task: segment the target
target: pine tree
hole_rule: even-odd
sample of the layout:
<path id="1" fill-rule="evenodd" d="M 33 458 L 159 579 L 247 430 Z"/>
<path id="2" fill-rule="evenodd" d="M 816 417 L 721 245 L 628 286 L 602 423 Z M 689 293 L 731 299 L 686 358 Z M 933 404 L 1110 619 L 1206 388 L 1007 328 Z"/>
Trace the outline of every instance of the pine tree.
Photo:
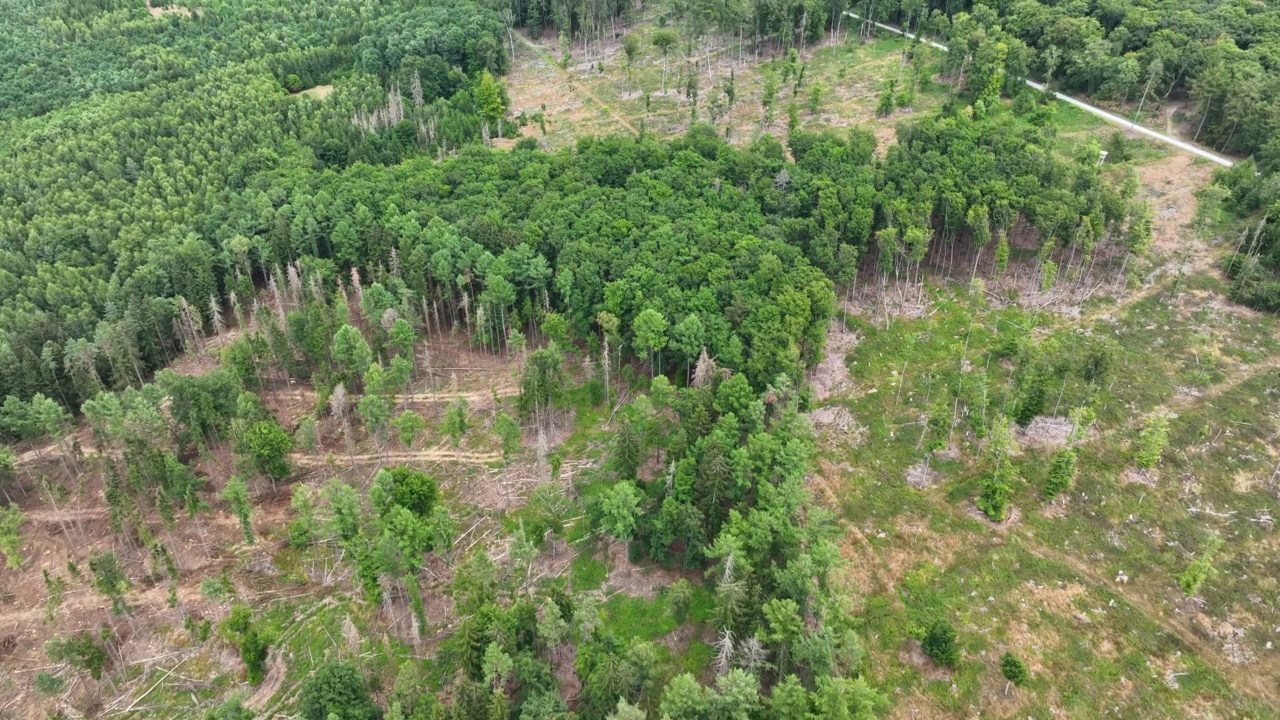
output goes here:
<path id="1" fill-rule="evenodd" d="M 956 638 L 956 633 L 951 623 L 943 619 L 939 619 L 930 626 L 922 642 L 922 647 L 925 653 L 939 663 L 947 667 L 954 668 L 959 663 L 960 653 Z"/>
<path id="2" fill-rule="evenodd" d="M 119 615 L 128 613 L 128 607 L 124 600 L 124 594 L 131 586 L 124 569 L 115 553 L 111 551 L 98 551 L 91 556 L 89 564 L 90 570 L 93 575 L 93 586 L 102 594 L 110 599 L 112 603 L 112 613 Z"/>
<path id="3" fill-rule="evenodd" d="M 0 553 L 4 554 L 6 561 L 6 566 L 11 569 L 16 569 L 20 567 L 24 559 L 21 552 L 22 544 L 20 529 L 24 521 L 23 513 L 17 505 L 11 503 L 7 509 L 0 511 Z"/>
<path id="4" fill-rule="evenodd" d="M 499 438 L 501 442 L 504 463 L 510 462 L 510 457 L 520 450 L 521 429 L 517 421 L 505 413 L 499 413 L 495 418 L 493 424 L 493 431 Z"/>
<path id="5" fill-rule="evenodd" d="M 1169 418 L 1166 414 L 1159 412 L 1148 417 L 1145 422 L 1138 438 L 1135 456 L 1135 460 L 1138 467 L 1145 470 L 1153 469 L 1159 464 L 1166 446 L 1169 426 Z"/>
<path id="6" fill-rule="evenodd" d="M 221 499 L 228 504 L 238 519 L 246 542 L 250 545 L 254 544 L 254 535 L 251 522 L 252 506 L 247 487 L 243 478 L 238 475 L 232 475 L 220 495 Z"/>
<path id="7" fill-rule="evenodd" d="M 294 519 L 288 524 L 289 543 L 295 547 L 306 547 L 315 541 L 318 526 L 315 516 L 315 507 L 314 492 L 309 486 L 302 484 L 295 484 L 292 491 L 291 507 L 295 514 Z"/>
<path id="8" fill-rule="evenodd" d="M 481 115 L 496 126 L 499 137 L 501 137 L 502 125 L 502 120 L 506 113 L 506 108 L 502 96 L 502 89 L 500 85 L 486 69 L 481 72 L 474 94 L 475 104 Z"/>
<path id="9" fill-rule="evenodd" d="M 441 421 L 440 429 L 451 438 L 454 447 L 458 447 L 462 438 L 469 428 L 468 417 L 468 404 L 466 398 L 460 397 L 448 406 Z"/>
<path id="10" fill-rule="evenodd" d="M 1001 658 L 1001 671 L 1004 677 L 1010 682 L 1017 686 L 1023 685 L 1030 675 L 1024 662 L 1010 652 L 1005 652 Z"/>
<path id="11" fill-rule="evenodd" d="M 996 250 L 996 254 L 995 273 L 997 277 L 1003 276 L 1007 268 L 1010 256 L 1010 249 L 1007 232 L 1001 229 L 998 234 L 998 240 Z"/>
<path id="12" fill-rule="evenodd" d="M 411 410 L 405 410 L 391 421 L 396 430 L 398 438 L 407 450 L 411 449 L 413 443 L 416 438 L 426 427 L 427 423 L 420 415 Z"/>
<path id="13" fill-rule="evenodd" d="M 1044 489 L 1044 495 L 1046 499 L 1051 500 L 1065 490 L 1069 488 L 1075 477 L 1077 461 L 1076 450 L 1072 448 L 1062 448 L 1051 455 L 1048 474 Z"/>
<path id="14" fill-rule="evenodd" d="M 67 663 L 73 667 L 87 671 L 94 680 L 101 680 L 103 670 L 108 666 L 110 659 L 106 648 L 87 631 L 81 631 L 68 637 L 51 640 L 45 644 L 45 651 L 51 661 Z"/>

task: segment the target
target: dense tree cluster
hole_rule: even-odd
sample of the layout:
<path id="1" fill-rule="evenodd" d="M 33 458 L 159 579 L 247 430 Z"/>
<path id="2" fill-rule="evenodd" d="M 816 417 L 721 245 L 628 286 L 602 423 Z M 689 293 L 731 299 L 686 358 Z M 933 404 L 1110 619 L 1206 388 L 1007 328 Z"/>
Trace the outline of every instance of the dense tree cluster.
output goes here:
<path id="1" fill-rule="evenodd" d="M 154 18 L 144 0 L 62 0 L 36 4 L 7 4 L 0 8 L 0 117 L 7 119 L 43 114 L 90 96 L 137 91 L 190 78 L 221 66 L 247 64 L 264 68 L 291 91 L 319 84 L 348 69 L 357 57 L 353 47 L 383 19 L 400 17 L 408 28 L 417 23 L 415 3 L 378 1 L 301 2 L 227 0 L 193 3 L 150 3 L 168 11 Z M 476 39 L 457 26 L 456 19 L 434 29 L 461 45 Z M 458 58 L 449 57 L 450 66 L 460 64 Z M 480 15 L 473 6 L 467 15 Z"/>
<path id="2" fill-rule="evenodd" d="M 426 71 L 427 77 L 421 78 L 423 90 L 428 101 L 443 95 L 441 84 L 445 79 L 437 75 L 457 66 L 470 75 L 486 69 L 494 74 L 502 74 L 508 69 L 509 59 L 501 44 L 506 29 L 497 15 L 465 2 L 441 6 L 420 7 L 408 12 L 383 18 L 355 47 L 356 58 L 361 69 L 368 73 L 386 77 L 400 72 L 406 81 L 411 80 L 410 73 Z"/>
<path id="3" fill-rule="evenodd" d="M 690 367 L 704 348 L 724 366 L 743 371 L 758 389 L 783 372 L 794 379 L 819 357 L 833 304 L 832 281 L 849 286 L 861 261 L 876 257 L 885 273 L 913 275 L 925 260 L 961 275 L 1004 270 L 1010 241 L 1036 246 L 1045 284 L 1081 280 L 1094 270 L 1097 249 L 1113 246 L 1141 253 L 1150 239 L 1150 219 L 1127 177 L 1118 184 L 1100 170 L 1087 147 L 1074 162 L 1058 159 L 1052 133 L 1003 114 L 978 120 L 959 112 L 902 127 L 902 141 L 879 161 L 870 135 L 798 134 L 792 139 L 793 163 L 769 136 L 738 150 L 701 126 L 676 142 L 614 138 L 587 140 L 554 156 L 535 151 L 493 152 L 474 145 L 441 164 L 420 159 L 389 166 L 358 163 L 340 172 L 317 172 L 308 164 L 261 169 L 216 208 L 191 206 L 199 196 L 173 196 L 179 205 L 153 227 L 178 231 L 177 217 L 205 218 L 207 233 L 169 241 L 145 240 L 126 205 L 97 221 L 63 211 L 67 193 L 31 193 L 32 219 L 12 226 L 27 236 L 25 253 L 14 253 L 6 353 L 8 392 L 20 396 L 37 390 L 69 399 L 136 382 L 184 345 L 191 347 L 210 330 L 255 318 L 276 324 L 265 342 L 290 374 L 307 377 L 326 361 L 327 337 L 345 337 L 327 304 L 331 293 L 354 284 L 362 324 L 382 359 L 398 320 L 428 328 L 465 327 L 479 345 L 502 350 L 515 332 L 535 333 L 549 317 L 578 339 L 595 338 L 605 324 L 616 323 L 613 351 L 626 346 L 657 369 Z M 93 252 L 96 237 L 103 252 L 133 258 L 109 273 Z M 40 244 L 45 236 L 69 232 L 90 242 L 84 247 Z M 956 245 L 976 248 L 972 268 L 953 268 Z M 365 368 L 338 345 L 338 368 Z M 264 279 L 272 302 L 251 306 Z M 42 281 L 44 271 L 64 274 L 59 283 Z M 258 133 L 258 124 L 246 116 L 245 133 Z M 351 391 L 360 379 L 338 374 Z"/>
<path id="4" fill-rule="evenodd" d="M 536 582 L 528 567 L 543 545 L 568 531 L 567 499 L 556 483 L 536 488 L 499 560 L 484 552 L 471 553 L 455 563 L 451 589 L 459 621 L 434 658 L 454 678 L 443 698 L 414 681 L 415 664 L 406 662 L 387 701 L 388 717 L 470 719 L 495 717 L 566 718 L 563 673 L 572 672 L 581 688 L 572 703 L 577 717 L 594 720 L 655 716 L 684 720 L 724 717 L 786 720 L 812 717 L 871 718 L 888 707 L 887 699 L 861 677 L 865 657 L 848 612 L 828 590 L 828 573 L 836 559 L 833 518 L 811 503 L 803 484 L 816 448 L 797 393 L 785 374 L 763 392 L 754 392 L 743 375 L 704 367 L 699 375 L 713 380 L 679 391 L 659 375 L 648 392 L 619 409 L 611 465 L 616 479 L 587 503 L 587 521 L 607 537 L 630 544 L 632 557 L 648 556 L 664 564 L 705 570 L 714 600 L 710 621 L 715 634 L 713 678 L 706 686 L 691 672 L 672 672 L 654 643 L 621 637 L 609 629 L 596 594 L 571 592 L 560 581 Z M 300 706 L 305 717 L 363 716 L 370 703 L 358 668 L 340 663 L 324 667 L 303 685 Z M 334 533 L 358 538 L 365 513 L 353 488 L 336 486 L 326 495 Z M 383 515 L 414 484 L 403 471 L 382 472 L 370 494 L 374 515 Z M 683 579 L 665 590 L 665 605 L 678 622 L 686 621 L 692 586 Z M 636 472 L 639 466 L 663 466 L 652 479 Z"/>
<path id="5" fill-rule="evenodd" d="M 675 392 L 659 379 L 649 393 L 620 411 L 612 463 L 620 479 L 592 511 L 605 531 L 658 562 L 705 568 L 714 591 L 718 674 L 728 677 L 737 666 L 758 676 L 766 685 L 798 678 L 806 687 L 817 688 L 824 679 L 856 676 L 862 657 L 861 647 L 834 599 L 827 596 L 827 575 L 836 559 L 829 516 L 810 503 L 804 484 L 814 453 L 812 431 L 799 409 L 800 397 L 785 375 L 757 394 L 741 373 L 729 375 L 704 366 L 698 374 L 712 381 Z M 652 479 L 644 479 L 637 470 L 657 457 L 660 469 Z"/>
<path id="6" fill-rule="evenodd" d="M 297 7 L 234 2 L 205 4 L 191 16 L 179 13 L 153 20 L 141 4 L 89 2 L 1 9 L 24 17 L 0 24 L 0 31 L 16 37 L 0 51 L 15 56 L 3 64 L 0 92 L 16 91 L 22 102 L 0 102 L 6 112 L 49 113 L 0 125 L 0 149 L 7 167 L 0 180 L 0 325 L 1 395 L 30 396 L 39 390 L 72 406 L 101 390 L 137 382 L 215 326 L 229 303 L 234 271 L 261 272 L 246 264 L 253 248 L 218 230 L 228 221 L 224 213 L 251 179 L 267 169 L 290 167 L 315 172 L 356 162 L 393 163 L 408 155 L 452 148 L 480 139 L 489 123 L 498 134 L 506 95 L 486 69 L 505 71 L 506 55 L 487 53 L 501 27 L 490 15 L 471 6 L 402 10 L 398 4 Z M 305 207 L 292 207 L 277 218 L 274 200 L 237 210 L 265 223 L 290 222 L 297 233 L 314 239 L 320 229 Z M 381 77 L 352 70 L 354 49 L 361 42 L 361 52 L 393 56 L 409 77 Z M 342 71 L 336 91 L 323 102 L 287 94 Z M 170 56 L 185 58 L 181 71 L 153 77 L 146 65 Z M 400 35 L 417 30 L 448 39 L 439 47 L 426 47 Z M 52 62 L 43 54 L 51 48 L 69 56 Z M 365 22 L 369 12 L 387 23 Z M 78 78 L 86 87 L 66 86 Z"/>

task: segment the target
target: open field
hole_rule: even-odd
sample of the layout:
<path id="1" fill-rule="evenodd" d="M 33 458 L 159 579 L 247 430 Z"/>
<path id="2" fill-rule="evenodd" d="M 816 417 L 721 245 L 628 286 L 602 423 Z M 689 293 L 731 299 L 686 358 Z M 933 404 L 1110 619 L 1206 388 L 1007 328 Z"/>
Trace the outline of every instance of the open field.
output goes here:
<path id="1" fill-rule="evenodd" d="M 507 79 L 513 116 L 531 118 L 542 112 L 546 134 L 533 119 L 522 131 L 526 136 L 543 137 L 551 150 L 571 144 L 576 138 L 616 132 L 637 133 L 640 129 L 666 138 L 687 131 L 695 114 L 699 122 L 711 122 L 733 143 L 745 143 L 761 133 L 770 133 L 785 142 L 790 129 L 789 110 L 794 107 L 797 129 L 826 130 L 860 127 L 874 131 L 882 148 L 893 142 L 896 123 L 934 110 L 948 99 L 950 79 L 936 75 L 939 52 L 926 46 L 910 48 L 913 58 L 907 62 L 908 42 L 888 33 L 866 41 L 847 31 L 796 50 L 805 74 L 798 84 L 794 75 L 784 80 L 789 56 L 779 51 L 757 54 L 729 38 L 694 48 L 679 45 L 665 57 L 650 41 L 658 26 L 650 16 L 625 29 L 639 38 L 640 51 L 629 69 L 620 39 L 585 49 L 575 46 L 570 60 L 561 67 L 554 37 L 533 38 L 517 32 L 515 68 Z M 1053 122 L 1066 137 L 1104 141 L 1116 129 L 1077 109 L 1061 104 Z M 914 100 L 883 117 L 876 112 L 880 96 L 888 80 L 900 89 L 914 81 Z M 1168 153 L 1160 144 L 1131 135 L 1134 152 L 1155 158 Z M 764 108 L 765 86 L 772 82 L 776 95 L 771 108 Z M 819 88 L 816 109 L 812 99 L 815 86 Z M 691 90 L 691 80 L 697 85 L 696 100 Z M 733 102 L 726 94 L 732 82 Z"/>
<path id="2" fill-rule="evenodd" d="M 1275 569 L 1275 438 L 1280 429 L 1280 329 L 1275 318 L 1231 305 L 1215 263 L 1233 249 L 1223 237 L 1197 238 L 1189 222 L 1194 201 L 1182 194 L 1207 182 L 1207 169 L 1179 158 L 1180 169 L 1170 174 L 1169 159 L 1142 164 L 1143 193 L 1156 206 L 1158 251 L 1131 286 L 1105 288 L 1080 303 L 1038 302 L 1033 288 L 1022 285 L 1019 304 L 1007 303 L 1009 288 L 990 297 L 968 297 L 963 287 L 904 288 L 914 299 L 886 317 L 874 292 L 845 305 L 847 390 L 823 400 L 822 417 L 842 420 L 824 429 L 826 459 L 815 487 L 845 519 L 846 585 L 858 602 L 879 675 L 901 692 L 896 717 L 987 715 L 1007 717 L 1158 717 L 1192 712 L 1215 716 L 1271 717 L 1280 699 Z M 1114 347 L 1114 366 L 1105 385 L 1092 392 L 1098 425 L 1080 446 L 1080 471 L 1074 487 L 1051 502 L 1041 496 L 1049 455 L 1066 443 L 1067 412 L 1089 394 L 1072 370 L 1050 384 L 1048 414 L 1016 433 L 1023 449 L 1016 463 L 1025 481 L 1015 491 L 1010 519 L 996 526 L 972 505 L 982 476 L 990 471 L 961 404 L 943 451 L 923 451 L 925 411 L 941 396 L 950 409 L 954 390 L 986 367 L 994 410 L 1013 408 L 1013 362 L 998 349 L 1017 335 L 1052 348 L 1068 367 L 1086 339 Z M 944 673 L 921 659 L 910 633 L 939 612 L 951 618 L 967 641 L 966 658 L 955 673 Z M 1171 418 L 1168 450 L 1155 471 L 1135 471 L 1134 446 L 1146 419 L 1159 412 Z M 1185 597 L 1176 580 L 1213 536 L 1226 540 L 1210 578 L 1195 596 Z M 1021 689 L 993 681 L 1000 655 L 1008 649 L 1030 660 L 1033 680 Z"/>

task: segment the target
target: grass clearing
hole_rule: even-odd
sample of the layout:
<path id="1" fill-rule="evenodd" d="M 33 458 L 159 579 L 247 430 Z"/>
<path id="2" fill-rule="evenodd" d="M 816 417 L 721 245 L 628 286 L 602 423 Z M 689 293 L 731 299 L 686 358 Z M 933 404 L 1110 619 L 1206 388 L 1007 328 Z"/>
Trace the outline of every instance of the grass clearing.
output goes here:
<path id="1" fill-rule="evenodd" d="M 1280 429 L 1280 335 L 1277 319 L 1231 305 L 1217 274 L 1166 272 L 1167 254 L 1149 262 L 1145 282 L 1114 297 L 1095 297 L 1078 313 L 1030 312 L 975 302 L 963 289 L 931 288 L 920 313 L 888 316 L 878 307 L 854 306 L 843 322 L 861 338 L 847 360 L 853 389 L 825 402 L 844 408 L 865 431 L 851 441 L 827 440 L 824 450 L 823 492 L 846 520 L 845 555 L 863 566 L 856 576 L 866 640 L 876 675 L 907 698 L 900 707 L 928 707 L 935 715 L 959 716 L 972 709 L 1000 717 L 1174 716 L 1192 707 L 1219 716 L 1273 717 L 1277 668 L 1272 652 L 1280 619 L 1276 598 L 1275 474 L 1280 458 L 1272 444 Z M 1025 481 L 1014 490 L 1017 519 L 1000 529 L 973 517 L 972 502 L 986 467 L 962 403 L 946 446 L 927 459 L 923 441 L 928 411 L 976 373 L 987 370 L 990 411 L 1013 408 L 1017 366 L 1009 350 L 1030 338 L 1050 348 L 1067 373 L 1050 383 L 1045 414 L 1060 415 L 1088 398 L 1097 412 L 1097 429 L 1081 446 L 1075 487 L 1049 505 L 1041 492 L 1052 447 L 1025 443 L 1014 461 Z M 1156 411 L 1171 414 L 1168 446 L 1148 485 L 1131 482 L 1135 441 L 1145 418 Z M 966 653 L 957 671 L 944 671 L 917 651 L 925 625 L 938 617 L 952 619 Z M 1214 571 L 1194 599 L 1185 598 L 1175 581 L 1215 534 L 1227 542 L 1213 560 Z M 1109 381 L 1091 390 L 1073 369 L 1100 338 L 1112 348 Z M 1029 663 L 1032 681 L 1007 693 L 997 664 L 1006 649 Z M 920 488 L 906 484 L 907 472 L 925 462 L 935 474 Z M 1221 245 L 1194 250 L 1209 259 L 1225 251 Z M 1166 233 L 1186 233 L 1184 226 L 1168 225 Z"/>
<path id="2" fill-rule="evenodd" d="M 942 105 L 949 95 L 948 79 L 937 76 L 940 52 L 926 46 L 909 47 L 902 37 L 887 33 L 866 42 L 851 34 L 825 35 L 820 41 L 797 49 L 805 72 L 798 88 L 794 74 L 784 82 L 788 60 L 786 53 L 770 50 L 759 55 L 729 39 L 709 47 L 678 45 L 665 60 L 650 40 L 657 27 L 656 16 L 646 17 L 625 31 L 639 36 L 641 51 L 629 68 L 619 39 L 586 51 L 577 46 L 563 70 L 556 59 L 561 55 L 554 37 L 530 38 L 523 34 L 516 46 L 516 61 L 507 81 L 513 114 L 527 118 L 524 134 L 542 138 L 550 150 L 570 145 L 580 137 L 639 130 L 666 137 L 685 133 L 694 119 L 713 122 L 731 142 L 746 143 L 764 131 L 786 140 L 790 127 L 789 110 L 794 105 L 796 128 L 811 130 L 863 127 L 876 133 L 883 147 L 893 142 L 895 124 Z M 1105 142 L 1113 129 L 1092 115 L 1059 102 L 1051 119 L 1069 141 L 1089 139 Z M 884 117 L 877 115 L 877 104 L 887 81 L 902 90 L 914 80 L 916 89 L 910 102 Z M 1160 148 L 1131 140 L 1133 152 L 1142 157 L 1162 157 Z M 772 106 L 766 109 L 763 102 L 767 82 L 777 89 Z M 906 50 L 914 53 L 912 63 L 903 62 Z M 817 103 L 812 103 L 813 88 L 819 88 Z M 533 119 L 540 112 L 543 126 Z M 727 98 L 732 83 L 733 102 Z"/>

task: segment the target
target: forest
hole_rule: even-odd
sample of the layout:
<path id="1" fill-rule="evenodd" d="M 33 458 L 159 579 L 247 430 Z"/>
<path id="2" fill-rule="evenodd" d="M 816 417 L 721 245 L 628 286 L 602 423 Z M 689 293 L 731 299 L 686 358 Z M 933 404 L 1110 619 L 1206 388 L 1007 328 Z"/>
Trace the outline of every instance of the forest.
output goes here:
<path id="1" fill-rule="evenodd" d="M 913 275 L 927 255 L 967 241 L 977 246 L 972 276 L 988 243 L 986 273 L 1001 272 L 1012 243 L 1035 232 L 1043 267 L 1084 276 L 1093 270 L 1095 248 L 1116 255 L 1143 251 L 1151 233 L 1131 184 L 1105 177 L 1086 155 L 1078 162 L 1044 159 L 1053 142 L 1052 128 L 1015 129 L 1011 118 L 976 120 L 958 115 L 916 125 L 882 163 L 872 163 L 872 136 L 795 136 L 790 164 L 780 143 L 768 136 L 739 151 L 703 129 L 671 143 L 608 137 L 553 156 L 529 148 L 497 153 L 474 145 L 442 163 L 423 158 L 389 166 L 357 162 L 340 171 L 272 162 L 203 213 L 198 197 L 174 197 L 182 206 L 151 221 L 89 221 L 114 210 L 90 205 L 84 217 L 63 212 L 75 192 L 31 189 L 26 206 L 37 212 L 16 234 L 26 236 L 22 252 L 11 251 L 6 321 L 6 393 L 22 400 L 37 392 L 76 403 L 104 387 L 121 388 L 168 361 L 192 333 L 254 312 L 254 282 L 305 283 L 328 297 L 342 282 L 362 278 L 379 284 L 380 312 L 393 309 L 420 324 L 478 326 L 480 342 L 498 350 L 513 328 L 532 332 L 546 312 L 562 313 L 573 338 L 597 337 L 601 311 L 616 317 L 626 347 L 659 352 L 666 343 L 638 338 L 635 322 L 650 309 L 674 329 L 692 316 L 699 327 L 666 354 L 687 366 L 703 347 L 761 387 L 781 372 L 794 378 L 817 359 L 832 310 L 832 283 L 850 284 L 862 258 L 874 256 L 886 275 Z M 105 254 L 118 258 L 112 271 L 89 260 Z M 57 174 L 53 168 L 30 157 L 32 172 Z M 43 237 L 83 239 L 43 247 Z M 138 237 L 149 225 L 163 237 Z M 10 181 L 28 186 L 18 171 Z"/>
<path id="2" fill-rule="evenodd" d="M 600 3 L 413 0 L 287 4 L 266 0 L 151 6 L 140 0 L 0 2 L 0 554 L 0 718 L 145 717 L 474 720 L 862 720 L 923 711 L 929 716 L 1158 716 L 1194 701 L 1225 715 L 1268 716 L 1277 667 L 1261 652 L 1273 591 L 1233 574 L 1269 538 L 1273 484 L 1268 383 L 1279 352 L 1266 311 L 1280 307 L 1268 8 L 1248 3 L 1113 5 L 862 3 Z M 556 149 L 547 140 L 552 109 L 519 102 L 518 71 L 543 67 L 615 118 L 587 83 L 617 71 L 634 102 L 688 102 L 680 132 L 583 133 Z M 1168 151 L 1071 118 L 1051 96 L 1022 86 L 1029 77 L 1118 108 L 1181 107 L 1201 144 L 1248 158 L 1213 175 Z M 876 72 L 873 118 L 824 119 L 816 53 L 889 48 L 847 76 Z M 734 102 L 787 106 L 787 132 L 730 133 Z M 849 12 L 946 40 L 954 51 L 933 55 L 919 42 L 888 45 Z M 765 87 L 739 100 L 735 72 L 759 62 Z M 1249 633 L 1213 629 L 1244 624 L 1239 598 L 1253 598 Z M 1211 403 L 1222 401 L 1234 430 L 1219 428 Z M 1181 183 L 1152 170 L 1183 161 Z"/>

